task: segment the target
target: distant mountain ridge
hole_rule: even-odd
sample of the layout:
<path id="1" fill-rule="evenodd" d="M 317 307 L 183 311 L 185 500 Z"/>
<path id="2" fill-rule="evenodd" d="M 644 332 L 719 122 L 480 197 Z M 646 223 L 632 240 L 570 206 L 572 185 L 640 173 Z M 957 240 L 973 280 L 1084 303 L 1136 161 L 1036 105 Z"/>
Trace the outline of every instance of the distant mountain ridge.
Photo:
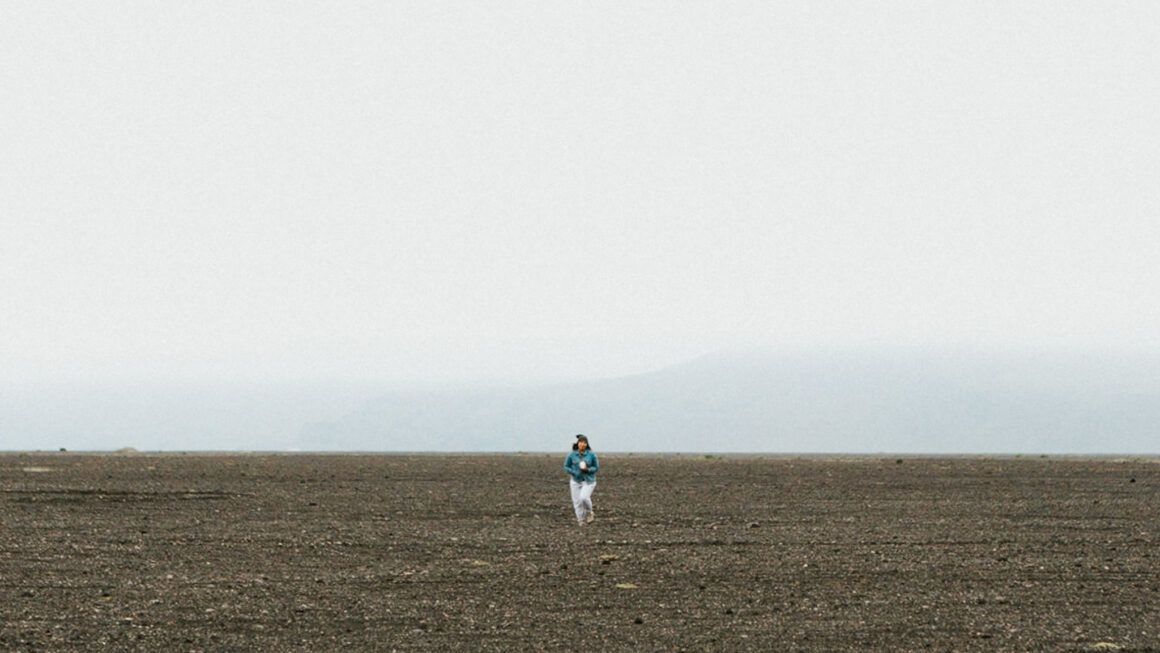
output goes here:
<path id="1" fill-rule="evenodd" d="M 571 433 L 590 433 L 594 449 L 607 451 L 921 453 L 1158 453 L 1157 427 L 1160 423 L 1160 359 L 1151 355 L 1054 353 L 848 351 L 791 353 L 737 352 L 709 356 L 655 372 L 605 380 L 526 387 L 496 387 L 388 393 L 335 420 L 310 425 L 302 430 L 298 448 L 327 450 L 468 451 L 553 451 L 568 444 Z"/>

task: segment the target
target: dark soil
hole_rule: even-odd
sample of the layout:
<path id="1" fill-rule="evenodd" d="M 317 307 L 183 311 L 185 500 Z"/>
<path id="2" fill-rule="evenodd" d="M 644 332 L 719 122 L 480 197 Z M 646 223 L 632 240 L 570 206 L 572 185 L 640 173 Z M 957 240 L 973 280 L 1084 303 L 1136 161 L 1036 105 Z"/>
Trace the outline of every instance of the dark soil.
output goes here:
<path id="1" fill-rule="evenodd" d="M 594 525 L 575 525 L 561 455 L 154 455 L 0 454 L 0 647 L 1 651 L 436 650 L 714 650 L 1160 651 L 1160 467 L 1154 459 L 741 457 L 602 455 Z"/>

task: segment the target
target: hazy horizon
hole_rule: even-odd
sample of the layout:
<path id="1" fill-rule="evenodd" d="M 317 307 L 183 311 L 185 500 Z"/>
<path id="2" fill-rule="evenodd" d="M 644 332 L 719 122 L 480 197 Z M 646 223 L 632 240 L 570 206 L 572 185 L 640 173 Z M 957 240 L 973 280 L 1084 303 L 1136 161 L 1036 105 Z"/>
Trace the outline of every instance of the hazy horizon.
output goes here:
<path id="1" fill-rule="evenodd" d="M 575 432 L 585 432 L 606 451 L 800 454 L 1083 455 L 1156 455 L 1155 424 L 1160 422 L 1160 354 L 1042 351 L 917 351 L 851 349 L 770 353 L 753 350 L 722 352 L 650 372 L 616 377 L 535 383 L 392 384 L 314 381 L 310 382 L 196 381 L 8 385 L 0 400 L 0 450 L 114 450 L 129 448 L 143 451 L 530 452 L 565 450 Z"/>

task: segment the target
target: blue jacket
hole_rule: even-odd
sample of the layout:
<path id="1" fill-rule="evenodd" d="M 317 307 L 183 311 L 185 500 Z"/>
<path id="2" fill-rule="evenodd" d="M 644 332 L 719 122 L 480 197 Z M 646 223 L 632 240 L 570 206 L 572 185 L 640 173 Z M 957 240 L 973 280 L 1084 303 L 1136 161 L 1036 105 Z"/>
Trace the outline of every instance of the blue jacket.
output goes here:
<path id="1" fill-rule="evenodd" d="M 595 474 L 598 470 L 598 463 L 596 455 L 589 449 L 582 455 L 577 451 L 570 452 L 564 463 L 564 469 L 571 475 L 573 479 L 579 482 L 595 482 Z M 579 469 L 579 463 L 583 459 L 587 466 L 587 471 L 583 472 Z"/>

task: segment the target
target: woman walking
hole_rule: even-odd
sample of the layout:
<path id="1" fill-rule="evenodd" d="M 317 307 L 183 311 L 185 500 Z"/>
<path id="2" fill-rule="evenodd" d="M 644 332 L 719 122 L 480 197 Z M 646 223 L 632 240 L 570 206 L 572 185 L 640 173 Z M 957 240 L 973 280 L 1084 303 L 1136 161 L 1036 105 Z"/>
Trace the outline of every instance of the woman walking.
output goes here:
<path id="1" fill-rule="evenodd" d="M 595 474 L 598 470 L 598 461 L 596 456 L 588 447 L 588 438 L 581 434 L 576 436 L 576 441 L 573 445 L 573 450 L 565 460 L 564 469 L 570 476 L 571 495 L 577 521 L 580 527 L 595 520 L 591 497 L 596 484 Z"/>

